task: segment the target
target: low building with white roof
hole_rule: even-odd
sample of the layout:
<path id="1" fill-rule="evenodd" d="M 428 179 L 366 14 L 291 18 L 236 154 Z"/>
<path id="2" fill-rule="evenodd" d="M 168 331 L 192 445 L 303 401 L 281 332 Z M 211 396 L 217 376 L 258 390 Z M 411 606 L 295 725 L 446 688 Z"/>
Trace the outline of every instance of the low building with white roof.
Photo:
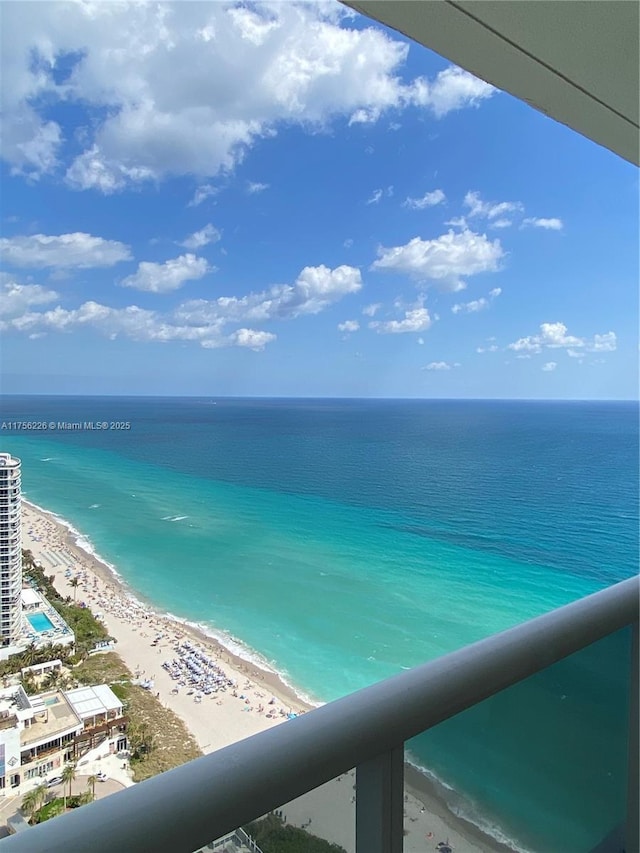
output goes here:
<path id="1" fill-rule="evenodd" d="M 109 741 L 109 752 L 116 752 L 126 748 L 126 729 L 127 719 L 124 715 L 123 703 L 108 685 L 102 685 L 81 687 L 65 692 L 66 699 L 83 722 L 83 732 L 77 737 L 76 746 L 78 754 L 82 754 L 105 741 Z"/>
<path id="2" fill-rule="evenodd" d="M 23 611 L 29 612 L 31 611 L 40 609 L 42 603 L 41 596 L 35 590 L 30 587 L 23 587 L 21 595 L 22 595 L 22 599 Z"/>
<path id="3" fill-rule="evenodd" d="M 113 753 L 127 748 L 126 731 L 127 719 L 124 715 L 123 703 L 107 685 L 83 687 L 68 691 L 56 690 L 29 696 L 19 684 L 0 689 L 0 791 L 6 787 L 16 787 L 26 780 L 46 776 L 51 772 L 59 772 L 66 761 L 75 761 L 89 750 L 102 745 L 106 753 Z"/>

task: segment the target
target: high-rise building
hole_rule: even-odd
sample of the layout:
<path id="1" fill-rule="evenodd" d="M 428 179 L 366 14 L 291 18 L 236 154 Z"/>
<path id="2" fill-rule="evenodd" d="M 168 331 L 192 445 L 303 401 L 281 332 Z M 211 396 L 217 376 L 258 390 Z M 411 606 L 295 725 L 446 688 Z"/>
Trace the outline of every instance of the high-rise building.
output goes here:
<path id="1" fill-rule="evenodd" d="M 21 461 L 7 453 L 0 453 L 0 646 L 12 646 L 18 643 L 20 639 L 22 623 L 22 603 L 21 599 L 22 581 L 21 524 Z"/>

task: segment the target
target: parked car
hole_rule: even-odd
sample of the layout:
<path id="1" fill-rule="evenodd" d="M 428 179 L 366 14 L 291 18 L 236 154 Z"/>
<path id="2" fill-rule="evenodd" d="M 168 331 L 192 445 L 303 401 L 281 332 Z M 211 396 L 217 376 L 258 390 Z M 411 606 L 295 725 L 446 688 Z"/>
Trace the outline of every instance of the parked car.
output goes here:
<path id="1" fill-rule="evenodd" d="M 102 772 L 96 773 L 96 777 L 98 781 L 103 782 L 107 781 L 108 777 L 106 773 Z"/>
<path id="2" fill-rule="evenodd" d="M 63 780 L 62 776 L 55 776 L 48 780 L 47 779 L 46 786 L 49 787 L 53 787 L 57 785 L 62 784 Z"/>

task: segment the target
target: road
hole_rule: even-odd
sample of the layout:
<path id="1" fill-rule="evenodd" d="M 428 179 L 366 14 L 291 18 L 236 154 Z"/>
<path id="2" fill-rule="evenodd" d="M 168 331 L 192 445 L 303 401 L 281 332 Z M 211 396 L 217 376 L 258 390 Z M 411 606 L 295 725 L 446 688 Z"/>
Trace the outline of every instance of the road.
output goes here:
<path id="1" fill-rule="evenodd" d="M 6 822 L 18 809 L 21 805 L 23 796 L 12 796 L 7 793 L 5 797 L 0 797 L 0 838 L 6 837 Z M 96 782 L 95 789 L 95 797 L 99 799 L 124 789 L 124 785 L 112 779 L 108 779 L 104 782 Z M 87 782 L 88 776 L 82 776 L 78 775 L 72 783 L 72 795 L 82 793 L 87 790 Z M 63 796 L 63 786 L 60 784 L 49 789 L 49 799 Z M 68 786 L 65 786 L 68 791 Z"/>

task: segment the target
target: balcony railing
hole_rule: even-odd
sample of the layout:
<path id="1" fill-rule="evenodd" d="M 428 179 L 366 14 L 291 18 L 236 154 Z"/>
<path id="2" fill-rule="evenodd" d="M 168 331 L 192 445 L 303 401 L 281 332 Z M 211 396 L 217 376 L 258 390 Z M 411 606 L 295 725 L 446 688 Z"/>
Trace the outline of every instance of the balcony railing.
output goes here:
<path id="1" fill-rule="evenodd" d="M 93 853 L 164 851 L 189 853 L 356 767 L 356 853 L 401 853 L 403 846 L 403 766 L 405 742 L 442 722 L 624 628 L 632 626 L 626 827 L 621 829 L 626 841 L 605 848 L 635 853 L 639 850 L 638 825 L 638 659 L 639 578 L 628 580 L 328 704 L 302 716 L 0 842 L 5 853 L 79 853 L 90 848 Z"/>

